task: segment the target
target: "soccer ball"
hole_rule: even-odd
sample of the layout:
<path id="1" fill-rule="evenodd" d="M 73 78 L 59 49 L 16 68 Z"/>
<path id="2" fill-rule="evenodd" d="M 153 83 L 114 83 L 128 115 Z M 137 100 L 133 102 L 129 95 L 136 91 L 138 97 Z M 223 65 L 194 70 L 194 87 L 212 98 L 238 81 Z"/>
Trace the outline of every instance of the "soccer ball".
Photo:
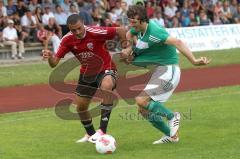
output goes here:
<path id="1" fill-rule="evenodd" d="M 101 136 L 100 136 L 96 142 L 95 145 L 96 146 L 96 150 L 98 153 L 105 154 L 109 154 L 113 153 L 116 149 L 116 140 L 110 135 L 106 134 Z"/>

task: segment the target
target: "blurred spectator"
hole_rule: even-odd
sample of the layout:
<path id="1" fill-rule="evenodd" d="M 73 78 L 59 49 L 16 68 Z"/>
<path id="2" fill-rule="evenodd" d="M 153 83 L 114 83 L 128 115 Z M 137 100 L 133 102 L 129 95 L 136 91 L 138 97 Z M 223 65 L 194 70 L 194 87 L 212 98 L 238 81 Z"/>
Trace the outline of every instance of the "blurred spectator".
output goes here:
<path id="1" fill-rule="evenodd" d="M 79 14 L 83 20 L 85 25 L 92 25 L 93 24 L 93 20 L 91 16 L 87 11 L 83 10 L 81 10 Z"/>
<path id="2" fill-rule="evenodd" d="M 60 26 L 56 23 L 55 18 L 49 18 L 48 25 L 45 26 L 45 29 L 53 33 L 54 34 L 56 34 L 60 39 L 62 36 L 62 31 Z"/>
<path id="3" fill-rule="evenodd" d="M 189 26 L 198 26 L 199 23 L 196 16 L 194 12 L 190 12 L 189 16 L 190 22 Z"/>
<path id="4" fill-rule="evenodd" d="M 78 11 L 75 5 L 74 4 L 70 4 L 70 10 L 68 12 L 68 16 L 72 15 L 73 14 L 78 14 Z"/>
<path id="5" fill-rule="evenodd" d="M 126 2 L 127 4 L 127 6 L 133 5 L 133 0 L 124 0 L 121 2 Z"/>
<path id="6" fill-rule="evenodd" d="M 116 1 L 116 4 L 114 8 L 115 12 L 115 13 L 117 16 L 117 18 L 119 18 L 122 12 L 121 3 L 120 1 Z"/>
<path id="7" fill-rule="evenodd" d="M 99 13 L 99 9 L 98 8 L 94 8 L 92 14 L 93 23 L 95 23 L 93 25 L 99 26 L 100 24 L 101 19 L 103 18 L 101 14 Z"/>
<path id="8" fill-rule="evenodd" d="M 30 3 L 28 7 L 31 12 L 34 13 L 35 12 L 37 7 L 39 7 L 41 10 L 41 6 L 38 2 L 38 0 L 30 0 Z"/>
<path id="9" fill-rule="evenodd" d="M 63 0 L 63 1 L 60 5 L 64 12 L 68 14 L 70 11 L 70 4 L 71 6 L 70 0 Z"/>
<path id="10" fill-rule="evenodd" d="M 49 6 L 46 6 L 45 9 L 45 11 L 42 17 L 42 21 L 44 25 L 48 25 L 49 19 L 51 18 L 55 18 L 53 12 L 51 11 Z"/>
<path id="11" fill-rule="evenodd" d="M 199 10 L 204 10 L 204 8 L 201 2 L 201 0 L 194 0 L 192 4 L 191 5 L 191 6 L 193 9 L 195 13 L 199 13 L 201 11 Z"/>
<path id="12" fill-rule="evenodd" d="M 221 1 L 217 1 L 213 8 L 213 11 L 215 15 L 219 15 L 222 10 L 223 10 L 222 6 L 222 2 Z"/>
<path id="13" fill-rule="evenodd" d="M 79 11 L 84 11 L 89 12 L 89 8 L 92 7 L 88 4 L 90 3 L 88 3 L 83 0 L 77 0 L 77 4 Z"/>
<path id="14" fill-rule="evenodd" d="M 229 7 L 230 7 L 230 11 L 232 15 L 233 16 L 237 14 L 238 3 L 237 0 L 231 0 L 231 3 Z"/>
<path id="15" fill-rule="evenodd" d="M 55 8 L 55 4 L 51 2 L 53 1 L 51 0 L 42 0 L 42 9 L 45 9 L 47 6 L 52 12 Z"/>
<path id="16" fill-rule="evenodd" d="M 18 0 L 17 5 L 17 12 L 20 17 L 24 16 L 25 13 L 27 9 L 24 3 L 24 0 Z"/>
<path id="17" fill-rule="evenodd" d="M 91 14 L 92 10 L 95 6 L 94 5 L 96 4 L 92 3 L 92 0 L 84 1 L 86 0 L 77 0 L 77 4 L 79 12 L 80 11 L 84 11 L 90 14 Z"/>
<path id="18" fill-rule="evenodd" d="M 23 30 L 21 23 L 21 18 L 20 18 L 18 13 L 16 12 L 13 16 L 12 20 L 14 21 L 15 26 L 14 26 L 17 32 L 17 33 L 19 40 L 23 41 L 28 37 L 28 33 Z"/>
<path id="19" fill-rule="evenodd" d="M 240 24 L 240 3 L 239 3 L 237 8 L 237 12 L 233 17 L 234 22 L 238 24 Z"/>
<path id="20" fill-rule="evenodd" d="M 215 25 L 219 25 L 223 24 L 219 15 L 214 15 L 213 20 L 213 24 Z"/>
<path id="21" fill-rule="evenodd" d="M 101 26 L 110 27 L 112 26 L 112 22 L 110 16 L 109 15 L 104 19 L 103 20 L 101 24 Z"/>
<path id="22" fill-rule="evenodd" d="M 175 28 L 181 27 L 181 25 L 179 21 L 178 17 L 174 16 L 176 17 L 173 17 L 172 22 L 172 26 L 170 27 Z"/>
<path id="23" fill-rule="evenodd" d="M 201 10 L 199 16 L 199 24 L 200 26 L 209 25 L 211 24 L 211 21 L 206 14 L 207 13 L 203 10 Z"/>
<path id="24" fill-rule="evenodd" d="M 129 24 L 127 15 L 127 11 L 128 7 L 127 3 L 123 1 L 122 3 L 121 1 L 121 5 L 122 11 L 120 15 L 121 23 L 121 25 L 126 26 Z"/>
<path id="25" fill-rule="evenodd" d="M 225 17 L 227 19 L 228 19 L 229 22 L 233 21 L 232 16 L 232 14 L 230 9 L 229 2 L 228 1 L 224 1 L 223 4 L 222 10 L 221 11 Z"/>
<path id="26" fill-rule="evenodd" d="M 23 41 L 19 40 L 18 38 L 16 29 L 14 28 L 14 24 L 13 20 L 9 19 L 8 21 L 8 25 L 7 27 L 3 29 L 3 41 L 4 45 L 9 46 L 11 46 L 11 58 L 14 59 L 18 58 L 21 59 L 23 58 L 22 54 L 26 51 L 24 49 L 24 45 Z M 17 45 L 19 48 L 19 52 L 17 52 Z"/>
<path id="27" fill-rule="evenodd" d="M 154 8 L 151 1 L 148 1 L 146 6 L 147 14 L 148 18 L 152 18 L 154 14 Z"/>
<path id="28" fill-rule="evenodd" d="M 164 21 L 164 19 L 162 17 L 162 13 L 163 12 L 159 11 L 155 13 L 155 18 L 150 19 L 154 21 L 157 23 L 157 24 L 164 27 L 165 26 Z"/>
<path id="29" fill-rule="evenodd" d="M 205 10 L 210 19 L 213 20 L 214 12 L 214 5 L 215 5 L 217 0 L 202 0 L 202 3 L 203 7 Z"/>
<path id="30" fill-rule="evenodd" d="M 180 10 L 181 14 L 185 17 L 189 17 L 190 8 L 189 10 L 190 6 L 191 7 L 189 2 L 186 0 L 185 0 L 183 4 L 183 6 Z"/>
<path id="31" fill-rule="evenodd" d="M 68 15 L 64 12 L 60 5 L 56 5 L 56 12 L 54 14 L 55 19 L 57 24 L 61 26 L 59 27 L 61 27 L 63 36 L 69 31 L 67 26 L 66 23 Z"/>
<path id="32" fill-rule="evenodd" d="M 109 7 L 110 11 L 113 7 L 114 9 L 116 5 L 116 2 L 119 0 L 108 0 L 109 5 L 110 9 Z"/>
<path id="33" fill-rule="evenodd" d="M 4 47 L 3 42 L 3 35 L 1 34 L 3 34 L 1 30 L 0 32 L 0 47 Z"/>
<path id="34" fill-rule="evenodd" d="M 53 51 L 56 53 L 61 41 L 59 37 L 55 34 L 45 29 L 44 30 L 44 26 L 43 24 L 39 24 L 38 27 L 37 36 L 39 41 L 43 43 L 44 47 L 44 49 L 48 49 L 48 45 L 50 41 L 51 42 L 53 46 Z"/>
<path id="35" fill-rule="evenodd" d="M 144 4 L 144 0 L 133 0 L 133 5 L 139 5 L 144 6 L 145 2 Z"/>
<path id="36" fill-rule="evenodd" d="M 224 13 L 220 11 L 220 13 L 215 16 L 219 16 L 222 23 L 225 24 L 230 24 L 230 20 L 228 19 L 226 15 L 224 15 Z"/>
<path id="37" fill-rule="evenodd" d="M 113 8 L 112 7 L 111 12 L 108 13 L 109 17 L 114 24 L 118 18 L 118 16 L 115 11 L 115 8 Z"/>
<path id="38" fill-rule="evenodd" d="M 191 21 L 190 20 L 189 16 L 185 16 L 183 13 L 181 16 L 180 22 L 182 27 L 188 27 L 189 26 Z"/>
<path id="39" fill-rule="evenodd" d="M 23 28 L 23 31 L 27 32 L 29 36 L 27 40 L 31 40 L 36 41 L 37 39 L 36 37 L 37 23 L 35 16 L 33 16 L 31 11 L 29 10 L 28 9 L 25 13 L 25 14 L 21 19 L 21 24 Z"/>
<path id="40" fill-rule="evenodd" d="M 42 19 L 43 13 L 41 7 L 36 7 L 34 13 L 36 14 L 34 14 L 37 24 L 37 25 L 41 23 L 42 25 L 43 21 Z"/>
<path id="41" fill-rule="evenodd" d="M 7 15 L 10 16 L 11 16 L 17 11 L 17 7 L 14 3 L 13 0 L 8 0 L 8 3 L 6 7 L 7 11 Z"/>
<path id="42" fill-rule="evenodd" d="M 107 0 L 100 0 L 99 3 L 99 8 L 98 6 L 99 12 L 102 16 L 104 18 L 105 18 L 106 12 L 110 10 L 109 4 Z"/>
<path id="43" fill-rule="evenodd" d="M 174 2 L 171 1 L 171 3 L 170 1 L 164 9 L 164 15 L 166 16 L 167 20 L 171 21 L 174 16 L 176 15 L 177 7 L 176 7 Z"/>
<path id="44" fill-rule="evenodd" d="M 6 17 L 7 15 L 7 10 L 5 6 L 4 5 L 2 0 L 0 0 L 0 18 Z"/>

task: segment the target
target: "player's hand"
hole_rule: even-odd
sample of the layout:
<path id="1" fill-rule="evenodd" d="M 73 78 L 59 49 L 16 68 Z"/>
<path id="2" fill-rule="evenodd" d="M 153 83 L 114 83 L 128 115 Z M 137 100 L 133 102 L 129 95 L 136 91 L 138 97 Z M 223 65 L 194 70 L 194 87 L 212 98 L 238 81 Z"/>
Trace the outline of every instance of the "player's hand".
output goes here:
<path id="1" fill-rule="evenodd" d="M 121 58 L 123 58 L 127 59 L 130 54 L 131 56 L 132 52 L 132 48 L 130 46 L 129 48 L 123 49 L 122 48 L 121 54 Z"/>
<path id="2" fill-rule="evenodd" d="M 134 60 L 134 56 L 132 55 L 127 56 L 129 57 L 124 58 L 120 58 L 120 61 L 126 63 L 124 64 L 129 64 Z M 120 56 L 121 56 L 121 55 L 120 54 Z"/>
<path id="3" fill-rule="evenodd" d="M 211 61 L 211 59 L 209 59 L 206 57 L 201 57 L 197 59 L 196 58 L 193 62 L 193 65 L 199 66 L 202 65 L 206 65 L 210 63 Z"/>
<path id="4" fill-rule="evenodd" d="M 43 58 L 44 60 L 48 59 L 52 57 L 52 52 L 49 50 L 42 50 Z"/>

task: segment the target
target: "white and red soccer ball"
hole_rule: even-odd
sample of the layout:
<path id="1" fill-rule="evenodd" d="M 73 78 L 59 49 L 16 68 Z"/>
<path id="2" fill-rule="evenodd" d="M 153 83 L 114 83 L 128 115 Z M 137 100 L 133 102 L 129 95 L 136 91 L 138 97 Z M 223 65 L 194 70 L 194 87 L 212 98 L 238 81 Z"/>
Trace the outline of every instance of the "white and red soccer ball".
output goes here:
<path id="1" fill-rule="evenodd" d="M 111 135 L 105 134 L 106 135 L 101 135 L 103 136 L 99 137 L 95 144 L 96 148 L 96 150 L 98 153 L 105 154 L 109 154 L 113 153 L 116 149 L 116 141 Z"/>

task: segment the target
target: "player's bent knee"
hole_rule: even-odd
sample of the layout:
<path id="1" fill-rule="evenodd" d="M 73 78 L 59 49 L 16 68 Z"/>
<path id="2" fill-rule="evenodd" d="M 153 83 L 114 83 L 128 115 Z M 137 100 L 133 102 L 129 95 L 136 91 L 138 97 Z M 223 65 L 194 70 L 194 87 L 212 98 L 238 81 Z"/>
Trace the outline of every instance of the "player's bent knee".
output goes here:
<path id="1" fill-rule="evenodd" d="M 80 103 L 78 103 L 76 109 L 77 112 L 82 112 L 87 110 L 88 108 L 88 106 Z"/>
<path id="2" fill-rule="evenodd" d="M 143 107 L 142 108 L 147 106 L 148 104 L 148 102 L 145 98 L 141 97 L 136 97 L 135 99 L 136 103 L 139 107 Z"/>
<path id="3" fill-rule="evenodd" d="M 100 90 L 107 90 L 112 91 L 113 87 L 113 84 L 111 82 L 107 83 L 108 82 L 104 82 L 102 83 L 100 88 L 102 89 Z"/>

